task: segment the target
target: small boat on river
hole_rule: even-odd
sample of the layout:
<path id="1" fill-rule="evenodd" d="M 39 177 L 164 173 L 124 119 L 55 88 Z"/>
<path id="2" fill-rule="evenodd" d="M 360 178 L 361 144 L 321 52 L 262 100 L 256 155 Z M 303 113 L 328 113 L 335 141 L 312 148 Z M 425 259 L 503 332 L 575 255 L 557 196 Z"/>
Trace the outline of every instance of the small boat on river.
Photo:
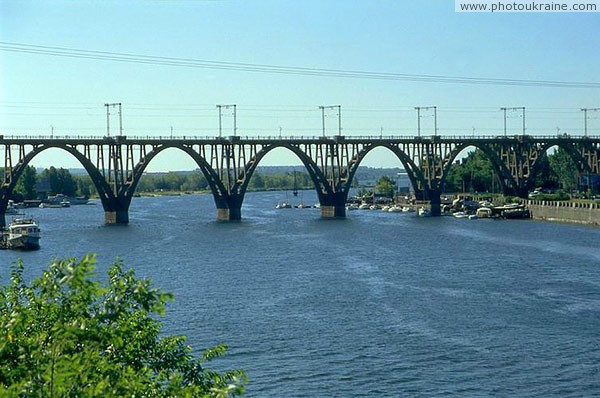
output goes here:
<path id="1" fill-rule="evenodd" d="M 431 214 L 430 210 L 423 207 L 420 207 L 417 212 L 418 216 L 423 217 L 430 217 L 431 215 Z"/>
<path id="2" fill-rule="evenodd" d="M 291 204 L 287 201 L 283 201 L 285 202 L 278 203 L 275 207 L 277 209 L 287 209 L 292 208 Z"/>
<path id="3" fill-rule="evenodd" d="M 32 250 L 39 249 L 40 229 L 37 223 L 30 217 L 14 218 L 6 230 L 2 231 L 1 248 L 12 249 Z"/>
<path id="4" fill-rule="evenodd" d="M 10 215 L 16 215 L 21 214 L 17 208 L 13 200 L 9 200 L 8 203 L 7 207 L 5 211 L 5 214 Z"/>

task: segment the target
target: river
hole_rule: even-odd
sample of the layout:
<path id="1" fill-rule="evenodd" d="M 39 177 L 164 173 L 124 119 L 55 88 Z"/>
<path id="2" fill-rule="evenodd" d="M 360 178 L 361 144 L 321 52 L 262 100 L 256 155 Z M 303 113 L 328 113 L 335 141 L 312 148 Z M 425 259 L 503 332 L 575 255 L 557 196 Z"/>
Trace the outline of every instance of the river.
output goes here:
<path id="1" fill-rule="evenodd" d="M 227 356 L 211 363 L 216 369 L 241 368 L 249 373 L 248 397 L 303 397 L 492 396 L 563 397 L 600 396 L 600 228 L 521 220 L 472 220 L 449 217 L 419 218 L 412 214 L 375 211 L 352 211 L 345 220 L 322 220 L 318 209 L 273 209 L 276 203 L 286 198 L 283 192 L 248 193 L 242 209 L 243 222 L 217 223 L 215 205 L 210 195 L 171 197 L 133 198 L 128 226 L 104 226 L 101 204 L 58 209 L 30 209 L 42 229 L 41 250 L 32 252 L 0 251 L 2 283 L 8 279 L 8 265 L 18 257 L 23 258 L 28 276 L 37 275 L 54 258 L 97 252 L 101 274 L 116 256 L 135 269 L 138 277 L 150 277 L 157 286 L 176 295 L 164 318 L 164 330 L 170 334 L 185 334 L 197 353 L 222 342 L 230 346 Z M 314 192 L 302 192 L 306 203 L 316 203 Z"/>

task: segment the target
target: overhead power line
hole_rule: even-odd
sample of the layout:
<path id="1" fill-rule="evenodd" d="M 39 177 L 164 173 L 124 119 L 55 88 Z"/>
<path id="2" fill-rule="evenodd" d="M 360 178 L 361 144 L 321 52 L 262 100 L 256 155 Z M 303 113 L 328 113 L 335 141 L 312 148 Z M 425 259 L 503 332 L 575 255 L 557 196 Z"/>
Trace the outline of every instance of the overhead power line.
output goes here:
<path id="1" fill-rule="evenodd" d="M 82 59 L 88 59 L 141 64 L 225 70 L 278 74 L 364 79 L 438 83 L 523 86 L 563 88 L 600 88 L 600 82 L 582 82 L 543 80 L 513 79 L 483 78 L 440 75 L 428 75 L 350 70 L 299 67 L 262 64 L 227 62 L 187 58 L 181 58 L 101 51 L 49 46 L 44 46 L 0 41 L 0 51 Z"/>

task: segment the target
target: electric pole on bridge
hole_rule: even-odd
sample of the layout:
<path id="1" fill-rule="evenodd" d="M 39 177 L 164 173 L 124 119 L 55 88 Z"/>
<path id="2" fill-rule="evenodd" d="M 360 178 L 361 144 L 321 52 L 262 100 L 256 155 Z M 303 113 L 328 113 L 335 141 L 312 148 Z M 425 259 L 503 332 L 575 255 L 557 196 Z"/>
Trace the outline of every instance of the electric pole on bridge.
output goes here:
<path id="1" fill-rule="evenodd" d="M 426 107 L 417 107 L 413 108 L 417 111 L 417 129 L 418 135 L 420 138 L 421 132 L 421 125 L 420 121 L 421 117 L 421 110 L 429 110 L 433 109 L 434 115 L 434 131 L 433 136 L 437 136 L 437 106 L 428 106 Z"/>
<path id="2" fill-rule="evenodd" d="M 121 136 L 123 135 L 122 120 L 122 103 L 106 103 L 103 105 L 105 105 L 107 113 L 107 136 L 110 137 L 110 108 L 118 106 L 119 122 L 119 128 L 120 126 L 119 135 Z"/>
<path id="3" fill-rule="evenodd" d="M 341 122 L 341 105 L 333 105 L 329 106 L 319 106 L 320 111 L 321 109 L 322 117 L 322 134 L 324 138 L 326 136 L 325 123 L 325 109 L 336 109 L 337 107 L 338 113 L 338 135 L 341 136 L 342 127 Z"/>
<path id="4" fill-rule="evenodd" d="M 581 108 L 581 112 L 582 110 L 584 113 L 584 136 L 587 137 L 587 115 L 588 111 L 600 111 L 600 108 Z"/>
<path id="5" fill-rule="evenodd" d="M 222 137 L 222 108 L 229 109 L 229 108 L 233 108 L 233 136 L 236 136 L 237 125 L 236 122 L 236 104 L 230 104 L 228 105 L 216 105 L 217 108 L 219 113 L 219 137 Z"/>
<path id="6" fill-rule="evenodd" d="M 504 115 L 504 136 L 507 136 L 507 111 L 515 111 L 519 110 L 522 111 L 522 135 L 525 135 L 526 128 L 525 119 L 525 107 L 501 107 L 500 110 L 502 110 Z"/>

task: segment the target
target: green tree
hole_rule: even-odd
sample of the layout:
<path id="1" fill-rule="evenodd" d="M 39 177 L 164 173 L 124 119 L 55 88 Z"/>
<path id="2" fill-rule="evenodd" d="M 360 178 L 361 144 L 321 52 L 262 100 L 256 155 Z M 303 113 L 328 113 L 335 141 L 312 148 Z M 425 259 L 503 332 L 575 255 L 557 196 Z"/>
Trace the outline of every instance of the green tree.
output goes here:
<path id="1" fill-rule="evenodd" d="M 93 183 L 91 178 L 87 174 L 85 175 L 75 176 L 74 178 L 76 182 L 77 188 L 77 196 L 84 196 L 90 198 L 91 194 L 96 192 L 96 188 Z"/>
<path id="2" fill-rule="evenodd" d="M 394 195 L 396 184 L 394 180 L 387 176 L 383 174 L 377 181 L 375 187 L 375 192 L 381 195 L 384 195 L 388 197 L 393 197 Z"/>
<path id="3" fill-rule="evenodd" d="M 254 190 L 261 190 L 265 188 L 265 183 L 264 179 L 262 175 L 256 171 L 252 176 L 250 181 L 249 184 L 249 188 L 253 189 Z"/>
<path id="4" fill-rule="evenodd" d="M 445 180 L 444 185 L 444 190 L 447 192 L 463 192 L 463 182 L 467 176 L 471 174 L 467 174 L 465 169 L 461 162 L 456 162 L 451 165 L 450 170 Z"/>
<path id="5" fill-rule="evenodd" d="M 51 190 L 51 194 L 62 194 L 68 196 L 75 196 L 77 189 L 77 184 L 73 177 L 68 170 L 63 168 L 57 169 L 53 166 L 48 169 L 46 169 L 42 172 L 40 176 L 40 180 L 48 180 L 50 184 Z"/>
<path id="6" fill-rule="evenodd" d="M 155 190 L 156 189 L 155 182 L 155 177 L 149 174 L 143 174 L 140 179 L 136 188 L 136 192 L 151 192 Z"/>
<path id="7" fill-rule="evenodd" d="M 558 148 L 556 152 L 548 156 L 548 161 L 550 165 L 550 168 L 554 177 L 557 182 L 558 186 L 570 192 L 572 190 L 577 188 L 578 180 L 578 171 L 570 155 L 562 148 Z"/>
<path id="8" fill-rule="evenodd" d="M 94 255 L 87 255 L 83 259 L 55 260 L 42 275 L 28 285 L 23 278 L 23 265 L 20 260 L 11 270 L 11 283 L 0 288 L 0 396 L 58 396 L 81 397 L 87 396 L 194 397 L 225 397 L 243 394 L 246 377 L 244 371 L 215 372 L 205 368 L 203 363 L 227 351 L 224 345 L 208 350 L 200 360 L 194 357 L 183 336 L 163 336 L 160 323 L 154 316 L 164 314 L 165 305 L 173 296 L 152 287 L 150 280 L 136 279 L 132 270 L 124 271 L 120 261 L 111 265 L 108 272 L 108 285 L 104 286 L 93 280 L 96 261 Z"/>
<path id="9" fill-rule="evenodd" d="M 173 191 L 180 191 L 183 183 L 185 179 L 185 177 L 180 174 L 176 172 L 168 172 L 164 177 L 164 179 L 165 189 Z"/>
<path id="10" fill-rule="evenodd" d="M 541 187 L 551 189 L 556 189 L 559 187 L 557 179 L 555 175 L 553 175 L 548 156 L 545 155 L 540 157 L 538 161 L 538 170 L 535 176 L 535 187 Z"/>
<path id="11" fill-rule="evenodd" d="M 181 190 L 186 191 L 193 191 L 204 190 L 208 188 L 208 183 L 204 175 L 200 172 L 193 172 L 195 173 L 188 174 L 181 185 Z"/>
<path id="12" fill-rule="evenodd" d="M 452 164 L 450 171 L 445 181 L 445 190 L 449 192 L 462 192 L 467 191 L 484 192 L 488 192 L 492 191 L 492 187 L 495 176 L 494 169 L 491 162 L 482 150 L 477 149 L 468 153 L 466 157 L 460 161 Z"/>
<path id="13" fill-rule="evenodd" d="M 14 190 L 15 194 L 20 196 L 23 199 L 34 199 L 37 197 L 36 182 L 36 171 L 35 167 L 31 166 L 26 166 L 17 183 Z"/>

